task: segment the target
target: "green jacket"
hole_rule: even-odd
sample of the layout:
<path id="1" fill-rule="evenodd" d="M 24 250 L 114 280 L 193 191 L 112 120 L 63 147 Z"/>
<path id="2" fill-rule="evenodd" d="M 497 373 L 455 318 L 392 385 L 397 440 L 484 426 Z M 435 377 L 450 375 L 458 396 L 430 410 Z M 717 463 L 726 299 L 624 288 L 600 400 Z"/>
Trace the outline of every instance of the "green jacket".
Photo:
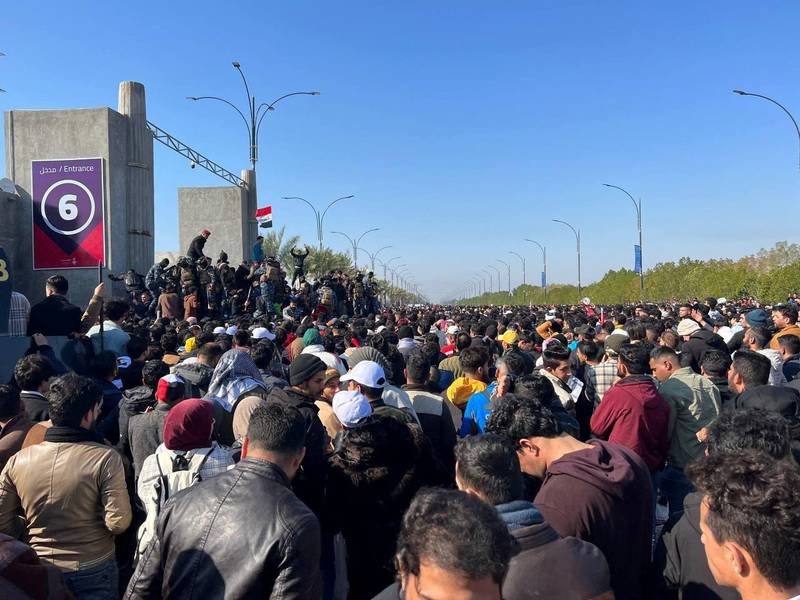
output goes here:
<path id="1" fill-rule="evenodd" d="M 711 423 L 718 417 L 721 405 L 719 390 L 711 381 L 697 374 L 688 366 L 675 371 L 669 379 L 660 385 L 659 392 L 668 402 L 670 410 L 668 432 L 670 447 L 668 454 L 668 465 L 682 469 L 690 462 L 702 457 L 704 450 L 702 443 L 696 437 L 697 432 Z"/>

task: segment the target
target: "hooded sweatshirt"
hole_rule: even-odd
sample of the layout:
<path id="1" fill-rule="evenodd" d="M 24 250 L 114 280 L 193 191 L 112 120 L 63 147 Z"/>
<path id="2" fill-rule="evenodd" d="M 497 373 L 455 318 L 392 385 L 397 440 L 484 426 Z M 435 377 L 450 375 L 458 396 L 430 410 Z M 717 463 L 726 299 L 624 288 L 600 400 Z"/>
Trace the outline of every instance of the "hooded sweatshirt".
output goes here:
<path id="1" fill-rule="evenodd" d="M 603 552 L 610 570 L 612 587 L 618 600 L 643 597 L 642 582 L 645 567 L 649 563 L 653 520 L 653 490 L 649 471 L 645 463 L 631 450 L 605 441 L 591 440 L 588 448 L 568 453 L 550 464 L 534 503 L 546 520 L 561 537 L 572 536 L 592 543 Z"/>
<path id="2" fill-rule="evenodd" d="M 530 502 L 520 500 L 494 506 L 519 545 L 519 551 L 511 560 L 508 572 L 503 584 L 502 592 L 504 600 L 527 600 L 533 598 L 595 598 L 611 590 L 607 562 L 598 548 L 591 544 L 573 537 L 561 538 L 543 519 L 540 513 Z M 570 577 L 563 577 L 564 565 L 569 565 Z M 531 577 L 531 573 L 536 573 L 536 577 Z"/>
<path id="3" fill-rule="evenodd" d="M 760 354 L 764 355 L 770 360 L 771 366 L 769 381 L 769 385 L 778 386 L 784 385 L 786 382 L 786 378 L 783 373 L 783 358 L 779 351 L 771 349 L 763 349 L 756 351 Z"/>
<path id="4" fill-rule="evenodd" d="M 591 429 L 593 434 L 599 438 L 621 445 L 632 450 L 644 460 L 652 473 L 663 466 L 669 447 L 668 431 L 669 415 L 669 405 L 658 392 L 652 379 L 645 375 L 628 376 L 611 387 L 591 418 Z"/>
<path id="5" fill-rule="evenodd" d="M 463 410 L 471 396 L 476 393 L 485 391 L 487 388 L 487 384 L 479 380 L 473 379 L 467 376 L 457 378 L 447 389 L 446 394 L 447 398 L 457 407 Z"/>

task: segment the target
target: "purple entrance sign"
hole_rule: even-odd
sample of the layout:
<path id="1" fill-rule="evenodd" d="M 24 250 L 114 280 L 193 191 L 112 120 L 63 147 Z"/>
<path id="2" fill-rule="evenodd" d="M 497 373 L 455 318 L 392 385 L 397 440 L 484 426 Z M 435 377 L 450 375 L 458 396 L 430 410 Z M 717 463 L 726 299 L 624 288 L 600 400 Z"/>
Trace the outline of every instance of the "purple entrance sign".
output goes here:
<path id="1" fill-rule="evenodd" d="M 33 240 L 33 269 L 64 269 L 94 267 L 105 261 L 103 158 L 88 159 L 32 160 Z"/>

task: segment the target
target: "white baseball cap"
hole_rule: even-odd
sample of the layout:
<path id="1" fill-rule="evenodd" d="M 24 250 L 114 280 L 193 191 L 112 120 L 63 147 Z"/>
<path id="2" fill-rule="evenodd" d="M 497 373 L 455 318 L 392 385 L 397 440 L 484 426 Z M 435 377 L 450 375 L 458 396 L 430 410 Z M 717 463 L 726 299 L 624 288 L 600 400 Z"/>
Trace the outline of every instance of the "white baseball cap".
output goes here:
<path id="1" fill-rule="evenodd" d="M 344 428 L 353 428 L 364 422 L 362 421 L 372 415 L 372 408 L 367 399 L 364 395 L 357 391 L 340 391 L 334 395 L 332 403 L 334 413 Z"/>
<path id="2" fill-rule="evenodd" d="M 451 326 L 447 327 L 446 334 L 449 335 L 455 335 L 460 334 L 461 330 L 458 326 L 454 325 L 449 325 Z"/>
<path id="3" fill-rule="evenodd" d="M 226 333 L 226 329 L 224 327 L 220 326 L 213 328 L 213 334 L 217 335 L 218 334 L 222 334 Z"/>
<path id="4" fill-rule="evenodd" d="M 264 327 L 257 327 L 252 330 L 251 335 L 252 339 L 266 339 L 272 341 L 277 337 L 270 330 Z"/>
<path id="5" fill-rule="evenodd" d="M 364 360 L 357 363 L 354 368 L 341 377 L 339 381 L 354 381 L 359 384 L 373 388 L 383 388 L 386 383 L 386 379 L 384 369 L 376 362 Z"/>
<path id="6" fill-rule="evenodd" d="M 238 327 L 236 326 L 229 326 L 225 332 L 229 335 L 235 335 L 238 331 Z"/>

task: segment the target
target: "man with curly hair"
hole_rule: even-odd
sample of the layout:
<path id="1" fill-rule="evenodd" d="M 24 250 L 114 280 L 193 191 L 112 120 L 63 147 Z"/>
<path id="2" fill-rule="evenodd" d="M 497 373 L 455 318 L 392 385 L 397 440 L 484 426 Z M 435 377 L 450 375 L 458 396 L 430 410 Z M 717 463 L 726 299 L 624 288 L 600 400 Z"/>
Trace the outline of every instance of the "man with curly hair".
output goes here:
<path id="1" fill-rule="evenodd" d="M 688 473 L 695 486 L 704 493 L 700 524 L 708 564 L 716 582 L 721 585 L 735 588 L 743 600 L 794 600 L 800 597 L 800 480 L 800 468 L 791 460 L 777 460 L 765 453 L 751 450 L 713 454 L 688 468 Z"/>

